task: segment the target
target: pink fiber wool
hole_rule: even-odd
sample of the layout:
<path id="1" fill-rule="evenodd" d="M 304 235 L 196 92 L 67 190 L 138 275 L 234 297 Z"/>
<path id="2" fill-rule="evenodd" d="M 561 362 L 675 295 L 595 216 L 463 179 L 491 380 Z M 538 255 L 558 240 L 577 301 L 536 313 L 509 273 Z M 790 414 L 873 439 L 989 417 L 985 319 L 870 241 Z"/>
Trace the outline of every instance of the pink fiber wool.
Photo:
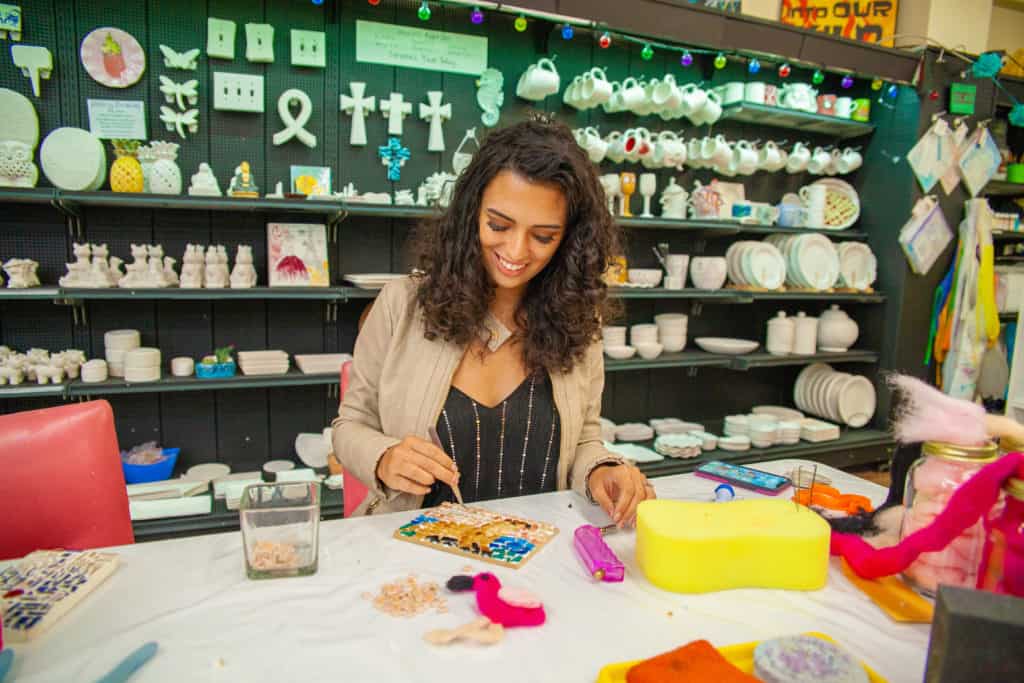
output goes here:
<path id="1" fill-rule="evenodd" d="M 988 439 L 984 421 L 985 411 L 981 405 L 950 397 L 933 387 L 920 380 L 906 375 L 894 374 L 889 377 L 888 382 L 891 387 L 898 390 L 902 401 L 893 422 L 893 430 L 896 440 L 904 444 L 932 441 L 939 441 L 961 445 L 977 445 L 985 443 Z"/>
<path id="2" fill-rule="evenodd" d="M 858 536 L 833 532 L 831 536 L 831 554 L 843 556 L 855 572 L 863 578 L 873 579 L 902 572 L 922 553 L 940 551 L 988 512 L 996 502 L 1004 482 L 1009 477 L 1024 477 L 1024 453 L 1010 453 L 980 469 L 972 478 L 955 490 L 946 507 L 929 525 L 913 532 L 896 545 L 887 548 L 875 549 Z"/>

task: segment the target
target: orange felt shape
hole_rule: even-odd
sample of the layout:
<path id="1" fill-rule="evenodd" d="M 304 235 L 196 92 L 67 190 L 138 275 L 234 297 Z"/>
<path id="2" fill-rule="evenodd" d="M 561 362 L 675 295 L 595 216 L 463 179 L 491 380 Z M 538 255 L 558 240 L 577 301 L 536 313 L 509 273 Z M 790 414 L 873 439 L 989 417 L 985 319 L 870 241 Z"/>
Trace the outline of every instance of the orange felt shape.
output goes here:
<path id="1" fill-rule="evenodd" d="M 706 640 L 698 640 L 671 651 L 643 661 L 627 671 L 626 681 L 629 683 L 758 683 L 758 679 L 744 673 L 731 663 Z"/>

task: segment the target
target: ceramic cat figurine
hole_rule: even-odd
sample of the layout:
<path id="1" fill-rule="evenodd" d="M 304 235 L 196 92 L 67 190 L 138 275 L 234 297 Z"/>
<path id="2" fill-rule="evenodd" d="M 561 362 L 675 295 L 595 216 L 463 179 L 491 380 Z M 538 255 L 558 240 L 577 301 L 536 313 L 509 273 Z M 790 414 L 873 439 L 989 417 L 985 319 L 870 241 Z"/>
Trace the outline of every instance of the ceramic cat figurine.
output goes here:
<path id="1" fill-rule="evenodd" d="M 180 280 L 180 286 L 183 288 L 202 288 L 204 283 L 204 269 L 202 251 L 202 246 L 198 245 L 188 244 L 183 259 L 183 265 Z"/>
<path id="2" fill-rule="evenodd" d="M 237 249 L 235 265 L 231 273 L 230 280 L 230 284 L 232 288 L 250 288 L 255 286 L 257 282 L 257 274 L 253 264 L 252 248 L 251 245 L 239 245 Z"/>
<path id="3" fill-rule="evenodd" d="M 217 247 L 211 244 L 206 251 L 204 279 L 206 288 L 224 288 L 228 286 L 229 275 L 227 267 L 224 263 L 221 263 Z"/>

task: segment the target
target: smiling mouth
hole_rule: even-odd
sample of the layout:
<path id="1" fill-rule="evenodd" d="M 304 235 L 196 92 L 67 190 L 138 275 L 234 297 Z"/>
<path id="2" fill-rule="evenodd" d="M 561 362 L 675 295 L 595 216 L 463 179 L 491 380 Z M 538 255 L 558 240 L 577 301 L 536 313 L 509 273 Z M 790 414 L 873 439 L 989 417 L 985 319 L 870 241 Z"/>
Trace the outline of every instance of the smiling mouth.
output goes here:
<path id="1" fill-rule="evenodd" d="M 508 276 L 516 276 L 522 273 L 525 269 L 527 264 L 517 264 L 504 258 L 495 252 L 496 263 L 501 271 Z"/>

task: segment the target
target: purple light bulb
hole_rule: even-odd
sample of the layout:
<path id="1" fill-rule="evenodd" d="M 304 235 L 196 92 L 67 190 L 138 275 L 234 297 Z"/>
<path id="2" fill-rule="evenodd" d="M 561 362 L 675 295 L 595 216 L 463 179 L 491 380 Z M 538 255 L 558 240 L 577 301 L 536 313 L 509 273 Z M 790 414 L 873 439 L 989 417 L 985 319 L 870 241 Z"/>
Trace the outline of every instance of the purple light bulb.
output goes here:
<path id="1" fill-rule="evenodd" d="M 848 89 L 852 87 L 854 83 L 853 76 L 847 75 L 842 78 L 841 84 L 841 88 Z"/>
<path id="2" fill-rule="evenodd" d="M 688 67 L 692 65 L 694 60 L 693 57 L 689 51 L 683 53 L 680 59 L 680 62 L 683 67 Z"/>
<path id="3" fill-rule="evenodd" d="M 471 22 L 475 25 L 479 25 L 483 23 L 484 19 L 484 15 L 479 7 L 475 7 L 471 13 Z"/>

